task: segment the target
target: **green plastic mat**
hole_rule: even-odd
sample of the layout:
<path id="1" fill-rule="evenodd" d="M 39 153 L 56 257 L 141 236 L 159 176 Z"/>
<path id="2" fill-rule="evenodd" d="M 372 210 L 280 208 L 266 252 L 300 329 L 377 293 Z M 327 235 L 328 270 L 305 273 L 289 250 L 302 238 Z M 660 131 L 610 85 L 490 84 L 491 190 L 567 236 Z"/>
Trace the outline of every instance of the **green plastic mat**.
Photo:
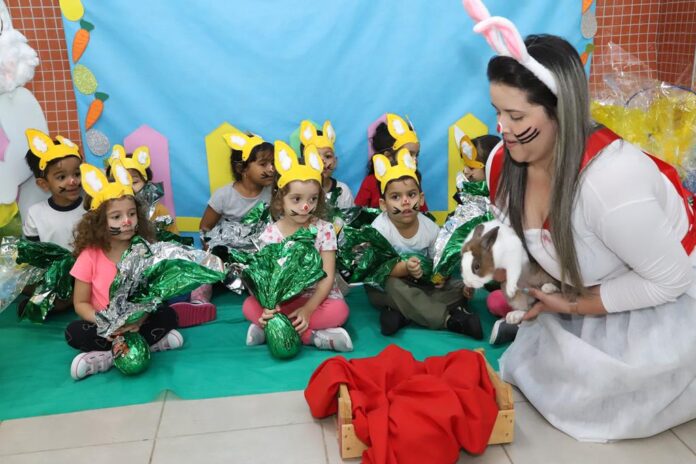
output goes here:
<path id="1" fill-rule="evenodd" d="M 77 352 L 66 344 L 63 333 L 68 323 L 76 317 L 73 313 L 53 315 L 43 325 L 17 321 L 15 304 L 0 315 L 0 420 L 144 403 L 152 401 L 168 390 L 183 399 L 198 399 L 304 389 L 312 373 L 319 364 L 337 353 L 317 350 L 313 347 L 304 347 L 296 358 L 286 361 L 272 359 L 265 345 L 250 347 L 244 346 L 248 324 L 241 312 L 243 297 L 225 293 L 213 300 L 218 306 L 218 318 L 215 322 L 181 330 L 186 342 L 181 349 L 153 354 L 150 369 L 136 377 L 124 377 L 117 369 L 76 382 L 70 376 L 70 364 Z M 444 331 L 434 331 L 410 325 L 391 337 L 383 337 L 379 331 L 378 312 L 368 302 L 364 290 L 356 286 L 346 298 L 352 311 L 346 328 L 352 336 L 355 351 L 346 355 L 350 358 L 374 356 L 391 343 L 397 344 L 413 353 L 417 359 L 461 349 L 485 348 L 487 360 L 497 369 L 497 360 L 507 346 L 492 347 L 487 342 L 494 319 L 485 308 L 485 292 L 480 292 L 471 306 L 481 317 L 486 339 L 478 342 L 464 336 Z"/>

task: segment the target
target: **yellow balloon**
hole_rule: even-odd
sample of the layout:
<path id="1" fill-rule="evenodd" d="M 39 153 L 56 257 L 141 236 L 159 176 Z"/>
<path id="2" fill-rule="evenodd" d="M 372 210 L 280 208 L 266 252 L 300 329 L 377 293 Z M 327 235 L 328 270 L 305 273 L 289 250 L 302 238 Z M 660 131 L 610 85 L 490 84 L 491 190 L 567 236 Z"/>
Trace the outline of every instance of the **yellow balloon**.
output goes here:
<path id="1" fill-rule="evenodd" d="M 81 0 L 59 0 L 60 7 L 63 14 L 66 18 L 71 21 L 77 21 L 81 19 L 84 14 L 84 8 L 82 4 Z"/>

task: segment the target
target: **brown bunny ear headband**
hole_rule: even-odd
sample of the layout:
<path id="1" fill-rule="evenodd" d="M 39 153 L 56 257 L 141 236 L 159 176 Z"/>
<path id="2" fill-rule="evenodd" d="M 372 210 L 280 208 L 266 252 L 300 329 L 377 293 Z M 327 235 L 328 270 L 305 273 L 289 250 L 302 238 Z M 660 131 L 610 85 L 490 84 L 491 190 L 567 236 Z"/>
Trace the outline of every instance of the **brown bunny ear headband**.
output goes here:
<path id="1" fill-rule="evenodd" d="M 497 16 L 492 17 L 487 9 L 480 0 L 462 0 L 463 6 L 472 19 L 477 23 L 474 27 L 474 32 L 483 35 L 489 44 L 499 55 L 513 58 L 530 71 L 543 83 L 549 88 L 554 95 L 558 96 L 558 88 L 553 73 L 534 58 L 530 56 L 522 38 L 515 25 L 509 19 Z"/>

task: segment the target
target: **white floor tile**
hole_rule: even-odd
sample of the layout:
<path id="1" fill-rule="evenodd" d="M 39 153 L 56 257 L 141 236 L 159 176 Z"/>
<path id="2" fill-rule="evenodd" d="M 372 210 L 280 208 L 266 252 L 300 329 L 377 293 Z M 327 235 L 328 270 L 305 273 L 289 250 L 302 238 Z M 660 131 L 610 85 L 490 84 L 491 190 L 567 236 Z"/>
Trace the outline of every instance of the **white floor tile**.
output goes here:
<path id="1" fill-rule="evenodd" d="M 516 386 L 512 386 L 513 390 L 513 400 L 515 404 L 523 402 L 528 402 L 528 401 L 524 395 Z"/>
<path id="2" fill-rule="evenodd" d="M 561 464 L 635 464 L 696 463 L 696 456 L 669 431 L 648 439 L 634 440 L 626 440 L 608 444 L 581 443 L 554 428 L 528 403 L 518 403 L 516 407 L 515 440 L 511 445 L 504 445 L 513 464 L 528 464 L 548 463 Z"/>
<path id="3" fill-rule="evenodd" d="M 0 456 L 5 455 L 107 444 L 136 441 L 154 438 L 160 418 L 163 402 L 153 402 L 148 404 L 87 411 L 4 421 L 0 429 Z"/>
<path id="4" fill-rule="evenodd" d="M 63 464 L 125 464 L 145 464 L 149 463 L 153 445 L 152 439 L 143 441 L 105 445 L 30 453 L 16 455 L 2 456 L 2 464 L 33 464 L 40 463 Z"/>
<path id="5" fill-rule="evenodd" d="M 246 429 L 252 428 L 314 422 L 303 395 L 303 391 L 294 391 L 259 395 L 239 396 L 213 399 L 185 401 L 168 397 L 165 403 L 161 421 L 157 437 L 167 437 Z"/>
<path id="6" fill-rule="evenodd" d="M 308 423 L 291 425 L 178 437 L 157 438 L 151 464 L 170 464 L 198 462 L 209 464 L 225 463 L 284 464 L 326 464 L 325 448 L 320 423 Z"/>
<path id="7" fill-rule="evenodd" d="M 696 419 L 686 423 L 672 429 L 672 430 L 692 451 L 696 453 Z"/>
<path id="8" fill-rule="evenodd" d="M 462 452 L 460 458 L 457 462 L 457 464 L 473 463 L 478 464 L 512 464 L 501 445 L 494 445 L 488 447 L 484 454 L 479 456 L 473 456 Z"/>

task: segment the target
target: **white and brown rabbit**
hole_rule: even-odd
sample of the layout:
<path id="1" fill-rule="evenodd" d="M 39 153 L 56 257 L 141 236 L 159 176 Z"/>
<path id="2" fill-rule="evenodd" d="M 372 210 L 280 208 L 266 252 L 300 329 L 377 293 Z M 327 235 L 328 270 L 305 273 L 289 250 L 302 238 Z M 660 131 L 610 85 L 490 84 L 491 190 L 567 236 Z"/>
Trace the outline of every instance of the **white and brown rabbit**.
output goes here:
<path id="1" fill-rule="evenodd" d="M 506 280 L 500 284 L 509 305 L 514 309 L 506 315 L 506 322 L 513 324 L 520 323 L 526 311 L 528 311 L 536 300 L 531 296 L 520 289 L 525 288 L 538 288 L 543 292 L 548 294 L 559 292 L 559 282 L 549 275 L 535 262 L 529 259 L 521 241 L 512 228 L 497 220 L 493 220 L 478 225 L 468 237 L 462 249 L 461 271 L 464 283 L 467 287 L 480 288 L 492 279 L 495 269 L 504 269 L 506 273 Z"/>

